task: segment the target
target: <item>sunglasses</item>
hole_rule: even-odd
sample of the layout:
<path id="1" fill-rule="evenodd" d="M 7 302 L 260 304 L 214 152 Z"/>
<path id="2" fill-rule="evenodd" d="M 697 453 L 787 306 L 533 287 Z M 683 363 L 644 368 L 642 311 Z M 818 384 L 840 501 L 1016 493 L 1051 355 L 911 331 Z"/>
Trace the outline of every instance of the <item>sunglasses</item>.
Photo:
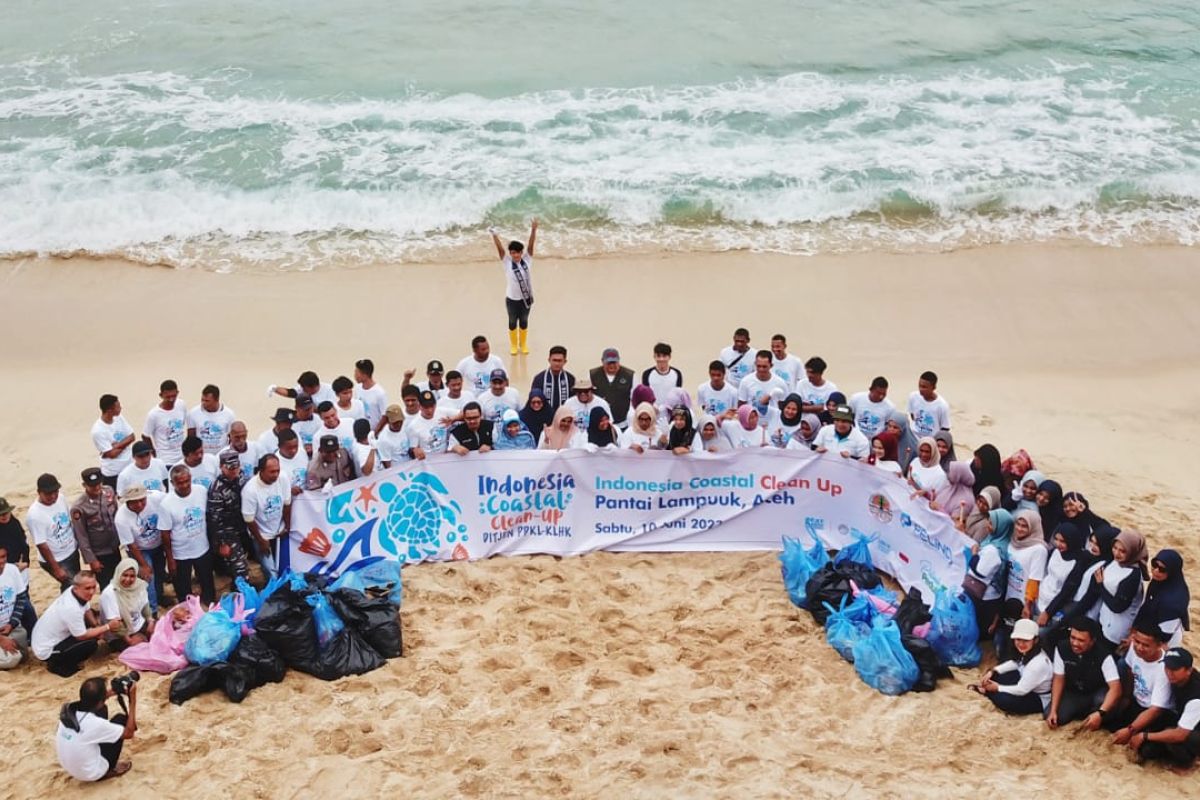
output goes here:
<path id="1" fill-rule="evenodd" d="M 1152 562 L 1151 567 L 1154 570 L 1162 571 L 1164 572 L 1168 570 L 1165 565 L 1160 562 Z"/>

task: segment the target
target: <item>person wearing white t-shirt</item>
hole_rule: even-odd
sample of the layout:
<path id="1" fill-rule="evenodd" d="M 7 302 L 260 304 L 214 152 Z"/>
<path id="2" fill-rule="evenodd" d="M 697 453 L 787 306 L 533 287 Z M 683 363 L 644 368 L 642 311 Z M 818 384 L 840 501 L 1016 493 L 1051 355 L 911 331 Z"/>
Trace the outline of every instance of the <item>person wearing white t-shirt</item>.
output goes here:
<path id="1" fill-rule="evenodd" d="M 289 530 L 292 492 L 289 484 L 281 479 L 280 459 L 275 456 L 264 456 L 260 463 L 257 475 L 242 488 L 242 514 L 252 538 L 256 545 L 261 567 L 270 578 L 276 576 L 276 540 L 281 535 L 286 535 Z"/>
<path id="2" fill-rule="evenodd" d="M 349 453 L 354 445 L 353 425 L 352 421 L 341 417 L 337 408 L 333 403 L 323 402 L 316 409 L 322 423 L 321 429 L 315 434 L 317 438 L 329 435 L 336 436 L 340 447 Z"/>
<path id="3" fill-rule="evenodd" d="M 405 426 L 405 417 L 404 410 L 401 406 L 392 404 L 385 411 L 385 419 L 386 423 L 377 436 L 376 443 L 377 454 L 384 468 L 389 468 L 410 459 L 411 446 Z"/>
<path id="4" fill-rule="evenodd" d="M 709 363 L 709 380 L 697 388 L 696 399 L 699 410 L 712 416 L 718 418 L 737 407 L 737 389 L 726 381 L 726 366 L 721 360 L 715 360 Z"/>
<path id="5" fill-rule="evenodd" d="M 491 372 L 496 369 L 504 369 L 505 365 L 500 358 L 490 353 L 490 346 L 486 337 L 480 335 L 473 338 L 471 342 L 472 354 L 462 359 L 457 366 L 457 371 L 461 373 L 466 384 L 465 388 L 478 396 L 487 390 Z"/>
<path id="6" fill-rule="evenodd" d="M 127 691 L 128 714 L 117 714 L 110 719 L 106 702 L 111 693 L 104 678 L 93 677 L 84 681 L 80 688 L 79 702 L 65 705 L 61 710 L 55 738 L 56 751 L 60 765 L 68 775 L 82 782 L 93 782 L 122 775 L 131 769 L 131 762 L 119 760 L 124 742 L 133 738 L 137 729 L 137 682 L 132 682 Z"/>
<path id="7" fill-rule="evenodd" d="M 97 651 L 99 639 L 109 633 L 114 632 L 120 627 L 119 621 L 97 626 L 94 613 L 90 609 L 90 603 L 99 591 L 99 585 L 94 574 L 88 570 L 82 570 L 73 577 L 69 586 L 40 616 L 31 634 L 30 648 L 35 657 L 46 663 L 49 671 L 61 677 L 69 677 L 79 671 L 81 663 Z"/>
<path id="8" fill-rule="evenodd" d="M 937 388 L 938 377 L 932 370 L 921 373 L 918 384 L 918 390 L 910 394 L 907 404 L 907 412 L 911 420 L 912 431 L 918 439 L 925 436 L 933 436 L 940 431 L 950 429 L 950 410 L 947 401 L 938 395 Z"/>
<path id="9" fill-rule="evenodd" d="M 203 486 L 193 485 L 190 471 L 184 465 L 178 465 L 169 473 L 173 491 L 162 501 L 159 524 L 169 573 L 173 573 L 176 599 L 185 598 L 192 592 L 192 575 L 194 571 L 201 588 L 200 600 L 207 605 L 216 601 L 213 571 L 213 558 L 207 534 L 207 491 Z"/>
<path id="10" fill-rule="evenodd" d="M 0 670 L 7 670 L 16 667 L 24 657 L 23 648 L 28 646 L 28 631 L 22 627 L 21 617 L 26 611 L 27 585 L 21 571 L 15 563 L 10 562 L 7 548 L 0 544 Z"/>
<path id="11" fill-rule="evenodd" d="M 206 489 L 210 488 L 215 481 L 219 473 L 219 462 L 216 455 L 205 452 L 201 440 L 195 436 L 189 436 L 184 442 L 182 447 L 183 459 L 178 466 L 183 465 L 191 475 L 193 483 Z"/>
<path id="12" fill-rule="evenodd" d="M 1114 733 L 1112 744 L 1127 745 L 1131 738 L 1146 730 L 1159 730 L 1164 727 L 1172 704 L 1171 686 L 1165 671 L 1163 660 L 1165 648 L 1160 637 L 1161 632 L 1154 623 L 1144 622 L 1134 628 L 1130 638 L 1130 647 L 1124 659 L 1129 671 L 1129 690 L 1113 713 L 1105 715 L 1104 728 Z"/>
<path id="13" fill-rule="evenodd" d="M 640 383 L 650 387 L 655 397 L 660 403 L 664 401 L 672 389 L 681 388 L 683 384 L 682 372 L 671 365 L 672 349 L 668 343 L 659 342 L 653 347 L 654 366 L 643 371 L 641 375 Z"/>
<path id="14" fill-rule="evenodd" d="M 248 437 L 248 429 L 244 422 L 236 421 L 230 426 L 229 435 L 229 444 L 217 456 L 230 451 L 237 454 L 240 468 L 240 480 L 243 485 L 251 478 L 259 458 L 264 454 L 259 452 L 257 442 L 249 442 Z"/>
<path id="15" fill-rule="evenodd" d="M 182 460 L 181 445 L 187 434 L 187 407 L 179 398 L 179 389 L 175 381 L 168 379 L 160 383 L 160 402 L 148 412 L 142 433 L 142 439 L 152 445 L 156 455 L 168 468 Z"/>
<path id="16" fill-rule="evenodd" d="M 26 515 L 25 523 L 30 532 L 39 555 L 39 566 L 65 589 L 69 586 L 72 578 L 80 569 L 80 556 L 71 521 L 69 506 L 60 493 L 61 485 L 54 475 L 47 473 L 37 478 L 37 498 L 30 506 Z"/>
<path id="17" fill-rule="evenodd" d="M 402 391 L 410 386 L 414 386 L 418 392 L 428 390 L 432 392 L 439 401 L 447 393 L 449 373 L 446 373 L 444 366 L 439 360 L 434 359 L 427 362 L 426 373 L 427 379 L 414 384 L 411 382 L 416 373 L 416 368 L 411 368 L 404 371 L 401 387 Z M 462 375 L 457 369 L 450 372 Z"/>
<path id="18" fill-rule="evenodd" d="M 148 491 L 140 485 L 133 485 L 121 496 L 122 504 L 113 519 L 120 542 L 130 556 L 139 564 L 139 576 L 148 582 L 148 593 L 152 611 L 158 613 L 158 598 L 163 597 L 168 578 L 158 520 L 165 494 L 161 491 Z"/>
<path id="19" fill-rule="evenodd" d="M 295 418 L 291 427 L 300 439 L 300 445 L 307 455 L 311 456 L 314 445 L 314 437 L 318 436 L 323 423 L 315 414 L 316 407 L 314 402 L 308 395 L 304 394 L 296 398 L 295 407 Z"/>
<path id="20" fill-rule="evenodd" d="M 481 407 L 484 420 L 495 422 L 499 422 L 506 410 L 520 411 L 521 406 L 520 398 L 517 391 L 509 385 L 506 372 L 500 368 L 490 374 L 488 390 L 480 395 L 476 401 Z M 449 404 L 444 399 L 438 402 L 439 407 L 460 410 L 466 403 L 456 407 Z"/>
<path id="21" fill-rule="evenodd" d="M 509 241 L 506 251 L 494 226 L 488 229 L 505 272 L 506 280 L 505 302 L 507 315 L 511 355 L 528 354 L 527 335 L 530 309 L 534 301 L 531 276 L 531 271 L 539 220 L 533 218 L 527 247 L 517 240 Z"/>
<path id="22" fill-rule="evenodd" d="M 137 562 L 129 557 L 120 562 L 109 585 L 100 594 L 99 600 L 101 619 L 105 622 L 118 621 L 122 627 L 106 637 L 110 648 L 114 650 L 147 642 L 154 631 L 155 618 L 149 602 L 149 587 L 138 576 Z M 124 605 L 125 615 L 121 614 Z"/>
<path id="23" fill-rule="evenodd" d="M 209 383 L 202 390 L 200 404 L 191 410 L 188 415 L 188 435 L 200 438 L 206 452 L 215 455 L 221 451 L 228 443 L 229 429 L 236 420 L 233 410 L 220 403 L 220 388 Z"/>
<path id="24" fill-rule="evenodd" d="M 1045 577 L 1049 554 L 1048 546 L 1041 532 L 1041 522 L 1037 512 L 1025 509 L 1016 512 L 1013 536 L 1009 544 L 1008 557 L 1007 589 L 1005 597 L 1006 615 L 1012 618 L 1025 617 L 1035 619 L 1038 615 L 1036 604 L 1040 583 Z"/>
<path id="25" fill-rule="evenodd" d="M 291 430 L 295 419 L 295 414 L 293 410 L 280 407 L 270 419 L 273 423 L 272 427 L 263 432 L 254 442 L 255 448 L 259 456 L 277 452 L 279 434 L 286 430 Z"/>
<path id="26" fill-rule="evenodd" d="M 786 383 L 788 393 L 792 393 L 804 374 L 804 365 L 801 359 L 787 352 L 787 341 L 785 335 L 777 333 L 771 338 L 772 372 Z"/>
<path id="27" fill-rule="evenodd" d="M 833 425 L 822 427 L 814 439 L 813 446 L 817 453 L 833 452 L 845 458 L 860 460 L 866 459 L 870 453 L 870 441 L 853 425 L 854 413 L 847 405 L 838 405 L 832 413 L 834 421 Z"/>
<path id="28" fill-rule="evenodd" d="M 321 382 L 319 377 L 314 371 L 305 371 L 298 377 L 296 385 L 290 388 L 273 385 L 268 387 L 268 398 L 277 395 L 295 399 L 302 395 L 309 396 L 315 405 L 325 401 L 334 402 L 337 398 L 331 386 Z"/>
<path id="29" fill-rule="evenodd" d="M 826 410 L 826 405 L 831 394 L 838 391 L 838 387 L 831 381 L 825 379 L 824 374 L 827 369 L 827 364 L 821 356 L 813 356 L 804 363 L 805 379 L 798 381 L 794 391 L 801 396 L 804 402 L 803 413 L 813 413 L 819 415 Z"/>
<path id="30" fill-rule="evenodd" d="M 285 475 L 293 496 L 303 493 L 307 480 L 307 473 L 310 460 L 301 447 L 299 438 L 294 431 L 283 431 L 279 436 L 279 448 L 275 454 L 279 460 L 281 469 Z"/>
<path id="31" fill-rule="evenodd" d="M 733 343 L 720 351 L 719 358 L 726 367 L 726 380 L 736 390 L 739 386 L 742 379 L 753 371 L 753 362 L 755 355 L 750 349 L 750 334 L 746 328 L 738 328 L 733 334 Z"/>
<path id="32" fill-rule="evenodd" d="M 743 377 L 738 386 L 738 405 L 747 403 L 753 406 L 758 413 L 761 425 L 765 423 L 768 410 L 788 394 L 788 388 L 784 381 L 771 372 L 772 357 L 769 350 L 759 350 L 754 359 L 754 374 Z"/>
<path id="33" fill-rule="evenodd" d="M 167 469 L 161 460 L 153 457 L 151 445 L 143 441 L 138 441 L 132 447 L 132 462 L 123 469 L 117 480 L 116 490 L 118 495 L 123 495 L 131 485 L 140 485 L 149 490 L 162 491 L 167 487 Z"/>
<path id="34" fill-rule="evenodd" d="M 121 414 L 122 408 L 118 398 L 114 395 L 106 394 L 99 398 L 100 416 L 91 429 L 91 436 L 93 445 L 99 454 L 99 465 L 103 482 L 111 488 L 115 489 L 118 475 L 132 460 L 129 449 L 137 439 L 133 430 Z"/>
<path id="35" fill-rule="evenodd" d="M 423 461 L 427 456 L 447 452 L 449 429 L 445 419 L 452 415 L 445 409 L 439 408 L 432 393 L 427 391 L 421 393 L 418 400 L 421 412 L 415 417 L 409 419 L 405 424 L 413 458 Z"/>
<path id="36" fill-rule="evenodd" d="M 575 384 L 573 394 L 564 404 L 575 419 L 577 428 L 584 431 L 588 429 L 591 413 L 594 408 L 602 408 L 611 419 L 611 409 L 607 401 L 595 395 L 594 387 L 589 377 L 579 379 Z M 519 406 L 513 409 L 519 411 Z"/>
<path id="37" fill-rule="evenodd" d="M 332 384 L 336 397 L 334 405 L 338 412 L 339 417 L 352 423 L 355 419 L 367 418 L 366 405 L 355 397 L 354 383 L 348 377 L 338 376 Z"/>
<path id="38" fill-rule="evenodd" d="M 886 378 L 879 376 L 872 380 L 868 391 L 855 393 L 849 400 L 849 406 L 854 410 L 856 427 L 870 440 L 886 430 L 886 424 L 896 409 L 887 396 L 889 385 Z"/>
<path id="39" fill-rule="evenodd" d="M 359 419 L 354 422 L 355 441 L 352 449 L 349 453 L 359 477 L 365 477 L 373 474 L 380 465 L 380 460 L 376 449 L 374 436 L 371 431 L 369 421 L 365 419 Z"/>
<path id="40" fill-rule="evenodd" d="M 378 431 L 380 426 L 384 411 L 389 404 L 387 393 L 383 386 L 374 380 L 374 362 L 370 359 L 361 359 L 355 363 L 354 378 L 355 382 L 354 397 L 364 404 L 367 418 L 371 424 L 373 431 Z"/>
<path id="41" fill-rule="evenodd" d="M 1010 714 L 1042 714 L 1050 704 L 1054 673 L 1051 659 L 1038 644 L 1038 626 L 1033 620 L 1021 619 L 1014 625 L 1011 637 L 1015 653 L 1013 658 L 1000 664 L 986 672 L 978 685 L 971 687 L 991 700 L 996 707 Z"/>
<path id="42" fill-rule="evenodd" d="M 438 405 L 460 413 L 466 404 L 478 400 L 474 393 L 465 389 L 463 376 L 456 370 L 451 370 L 445 376 L 445 386 L 441 394 L 433 392 L 438 399 Z M 419 408 L 415 413 L 419 413 Z"/>

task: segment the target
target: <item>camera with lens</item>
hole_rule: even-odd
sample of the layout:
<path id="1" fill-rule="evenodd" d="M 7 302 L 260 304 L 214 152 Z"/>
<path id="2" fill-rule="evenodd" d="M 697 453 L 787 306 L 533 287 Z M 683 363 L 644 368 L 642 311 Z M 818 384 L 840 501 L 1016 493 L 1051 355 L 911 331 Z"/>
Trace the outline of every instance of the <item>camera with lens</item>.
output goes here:
<path id="1" fill-rule="evenodd" d="M 125 675 L 116 677 L 111 680 L 111 690 L 118 696 L 124 696 L 128 694 L 130 687 L 140 680 L 140 674 L 136 671 L 131 671 Z"/>

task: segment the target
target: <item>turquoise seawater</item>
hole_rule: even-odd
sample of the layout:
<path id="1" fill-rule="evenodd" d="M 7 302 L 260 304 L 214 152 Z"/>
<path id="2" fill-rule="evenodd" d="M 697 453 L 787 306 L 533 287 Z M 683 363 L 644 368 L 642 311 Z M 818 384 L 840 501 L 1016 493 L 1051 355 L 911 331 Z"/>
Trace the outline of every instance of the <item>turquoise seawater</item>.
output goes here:
<path id="1" fill-rule="evenodd" d="M 238 2 L 11 0 L 0 39 L 0 255 L 95 253 L 184 266 L 309 268 L 377 259 L 408 260 L 486 255 L 489 223 L 516 235 L 534 214 L 544 219 L 543 249 L 565 257 L 622 248 L 698 250 L 751 249 L 802 253 L 878 249 L 943 249 L 996 242 L 1071 239 L 1107 244 L 1200 241 L 1200 5 L 1194 2 L 869 0 L 864 2 L 668 0 L 585 3 L 574 0 Z"/>

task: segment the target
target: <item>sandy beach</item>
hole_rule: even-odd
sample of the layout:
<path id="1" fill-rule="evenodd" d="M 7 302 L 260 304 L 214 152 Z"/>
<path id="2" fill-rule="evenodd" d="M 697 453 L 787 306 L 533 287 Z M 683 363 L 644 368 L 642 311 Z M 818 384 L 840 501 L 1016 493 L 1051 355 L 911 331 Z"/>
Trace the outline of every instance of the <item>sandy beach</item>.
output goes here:
<path id="1" fill-rule="evenodd" d="M 295 672 L 234 705 L 216 694 L 171 707 L 165 677 L 145 677 L 131 774 L 114 783 L 81 788 L 58 770 L 52 743 L 57 708 L 76 693 L 79 681 L 57 679 L 35 662 L 3 675 L 11 717 L 0 758 L 22 769 L 0 789 L 0 797 L 42 797 L 69 789 L 96 798 L 138 793 L 279 798 L 400 791 L 420 797 L 660 796 L 959 797 L 970 792 L 1139 797 L 1191 792 L 1196 780 L 1133 765 L 1102 736 L 1047 731 L 1039 720 L 1009 720 L 963 688 L 977 671 L 960 671 L 933 693 L 884 698 L 859 681 L 808 616 L 788 603 L 775 554 L 601 555 L 573 559 L 519 558 L 407 568 L 403 616 L 406 656 L 373 673 L 328 684 Z M 1179 247 L 1011 246 L 935 254 L 793 257 L 743 253 L 555 260 L 549 232 L 538 264 L 529 356 L 515 359 L 509 374 L 523 396 L 552 344 L 569 347 L 568 370 L 584 374 L 610 345 L 637 371 L 649 366 L 654 342 L 670 341 L 690 392 L 738 325 L 750 328 L 753 348 L 784 332 L 794 355 L 825 357 L 828 377 L 849 394 L 885 374 L 900 406 L 924 369 L 935 369 L 951 408 L 960 459 L 986 441 L 1006 454 L 1025 446 L 1043 472 L 1087 496 L 1098 513 L 1148 534 L 1151 549 L 1179 548 L 1193 587 L 1200 582 L 1191 450 L 1200 443 L 1200 249 Z M 0 261 L 4 386 L 0 491 L 24 517 L 38 473 L 54 471 L 74 498 L 80 469 L 96 462 L 88 434 L 101 392 L 118 394 L 129 422 L 139 430 L 162 378 L 176 378 L 190 406 L 210 381 L 256 436 L 277 404 L 264 390 L 314 368 L 326 382 L 369 356 L 389 394 L 397 399 L 403 370 L 436 357 L 453 366 L 480 332 L 509 363 L 497 263 L 385 265 L 296 273 L 216 273 L 83 259 Z M 31 589 L 40 609 L 56 594 L 48 577 L 37 571 Z M 86 674 L 121 672 L 116 659 L 96 659 Z"/>

